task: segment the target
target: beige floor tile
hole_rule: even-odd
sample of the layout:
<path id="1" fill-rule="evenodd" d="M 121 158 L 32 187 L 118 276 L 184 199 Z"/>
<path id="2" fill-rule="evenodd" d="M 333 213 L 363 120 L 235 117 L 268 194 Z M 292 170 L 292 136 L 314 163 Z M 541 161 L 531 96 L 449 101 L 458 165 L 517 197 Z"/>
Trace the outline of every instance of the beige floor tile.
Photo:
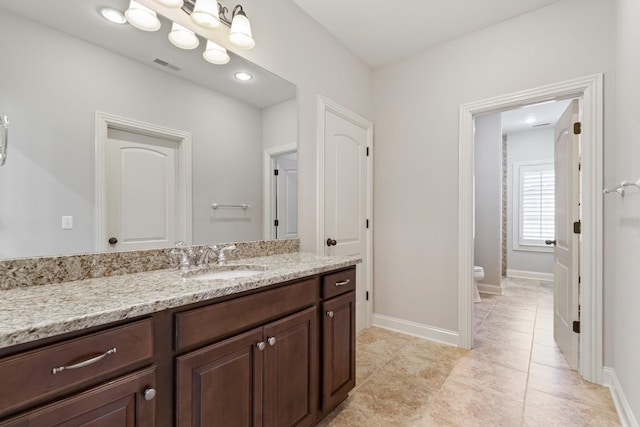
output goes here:
<path id="1" fill-rule="evenodd" d="M 510 368 L 504 367 L 493 362 L 469 355 L 462 358 L 449 374 L 449 380 L 473 386 L 477 386 L 490 389 L 514 400 L 524 401 L 525 392 L 527 380 L 527 373 Z"/>
<path id="2" fill-rule="evenodd" d="M 512 347 L 508 345 L 501 344 L 488 341 L 480 341 L 476 340 L 473 349 L 470 354 L 470 357 L 480 358 L 493 363 L 506 367 L 518 370 L 524 372 L 528 371 L 530 359 L 530 351 L 528 350 Z"/>
<path id="3" fill-rule="evenodd" d="M 535 329 L 540 329 L 549 331 L 553 331 L 554 322 L 552 317 L 550 318 L 536 318 Z"/>
<path id="4" fill-rule="evenodd" d="M 531 362 L 556 368 L 563 369 L 571 369 L 566 359 L 557 346 L 557 345 L 550 346 L 539 344 L 534 342 L 531 355 Z"/>
<path id="5" fill-rule="evenodd" d="M 539 344 L 550 346 L 557 346 L 554 338 L 554 334 L 553 330 L 548 330 L 537 328 L 534 334 L 534 338 L 533 342 Z"/>
<path id="6" fill-rule="evenodd" d="M 535 322 L 531 320 L 520 319 L 502 315 L 494 311 L 488 315 L 485 321 L 486 326 L 491 329 L 502 328 L 525 333 L 529 334 L 533 334 Z"/>
<path id="7" fill-rule="evenodd" d="M 536 427 L 541 426 L 550 427 L 559 426 L 557 427 L 578 426 L 584 427 L 591 426 L 597 427 L 616 426 L 620 426 L 619 420 L 616 414 L 608 411 L 602 411 L 589 406 L 534 390 L 530 390 L 527 392 L 524 410 L 524 426 Z"/>
<path id="8" fill-rule="evenodd" d="M 539 391 L 586 405 L 598 409 L 610 412 L 615 412 L 615 407 L 611 398 L 609 390 L 606 387 L 588 382 L 582 379 L 576 371 L 560 369 L 536 363 L 531 363 L 530 367 L 528 388 Z"/>
<path id="9" fill-rule="evenodd" d="M 447 380 L 441 391 L 432 401 L 428 413 L 432 418 L 444 420 L 453 425 L 460 426 L 521 426 L 523 403 L 519 402 L 487 388 L 462 383 L 452 380 Z"/>
<path id="10" fill-rule="evenodd" d="M 498 307 L 496 304 L 492 311 L 504 316 L 512 317 L 521 319 L 530 320 L 532 321 L 536 319 L 536 315 L 535 310 L 531 310 L 523 308 L 508 306 L 510 305 L 506 304 Z"/>
<path id="11" fill-rule="evenodd" d="M 476 341 L 490 341 L 499 344 L 522 349 L 530 351 L 533 339 L 533 335 L 504 328 L 490 328 L 484 323 L 478 330 L 475 337 Z"/>

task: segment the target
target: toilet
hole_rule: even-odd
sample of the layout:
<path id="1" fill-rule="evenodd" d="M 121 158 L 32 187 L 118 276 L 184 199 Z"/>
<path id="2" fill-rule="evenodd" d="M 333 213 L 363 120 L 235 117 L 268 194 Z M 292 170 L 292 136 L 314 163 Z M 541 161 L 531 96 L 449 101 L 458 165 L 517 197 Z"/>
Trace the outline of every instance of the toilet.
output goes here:
<path id="1" fill-rule="evenodd" d="M 475 302 L 481 302 L 481 299 L 478 288 L 478 282 L 485 278 L 483 267 L 479 266 L 474 266 L 474 275 L 473 273 L 474 278 Z"/>

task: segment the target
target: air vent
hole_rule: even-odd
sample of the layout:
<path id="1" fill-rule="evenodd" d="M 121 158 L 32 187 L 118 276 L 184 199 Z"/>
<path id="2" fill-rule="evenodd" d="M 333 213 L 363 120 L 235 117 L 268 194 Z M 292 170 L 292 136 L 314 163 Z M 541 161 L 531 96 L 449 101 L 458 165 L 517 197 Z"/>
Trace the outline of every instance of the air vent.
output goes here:
<path id="1" fill-rule="evenodd" d="M 170 69 L 174 71 L 179 71 L 182 69 L 181 68 L 170 63 L 159 58 L 156 58 L 152 61 L 155 63 L 162 66 Z"/>
<path id="2" fill-rule="evenodd" d="M 541 124 L 536 124 L 531 127 L 541 127 L 548 126 L 552 123 L 539 123 Z"/>

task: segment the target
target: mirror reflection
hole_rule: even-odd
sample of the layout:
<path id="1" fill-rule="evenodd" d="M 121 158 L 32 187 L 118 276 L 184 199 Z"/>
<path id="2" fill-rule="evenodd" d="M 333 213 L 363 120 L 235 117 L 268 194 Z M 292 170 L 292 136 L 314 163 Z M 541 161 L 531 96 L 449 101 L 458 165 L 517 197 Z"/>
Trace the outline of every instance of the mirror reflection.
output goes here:
<path id="1" fill-rule="evenodd" d="M 233 54 L 227 65 L 213 65 L 203 60 L 200 49 L 187 51 L 173 47 L 166 38 L 172 24 L 161 16 L 162 29 L 151 34 L 129 26 L 110 23 L 97 13 L 105 5 L 124 11 L 129 1 L 111 0 L 4 1 L 0 1 L 0 37 L 5 41 L 2 54 L 2 78 L 0 82 L 0 113 L 8 116 L 10 142 L 6 164 L 0 168 L 0 259 L 105 251 L 165 247 L 180 239 L 195 244 L 297 237 L 297 110 L 295 86 Z M 253 76 L 249 81 L 238 81 L 233 75 L 241 70 Z"/>

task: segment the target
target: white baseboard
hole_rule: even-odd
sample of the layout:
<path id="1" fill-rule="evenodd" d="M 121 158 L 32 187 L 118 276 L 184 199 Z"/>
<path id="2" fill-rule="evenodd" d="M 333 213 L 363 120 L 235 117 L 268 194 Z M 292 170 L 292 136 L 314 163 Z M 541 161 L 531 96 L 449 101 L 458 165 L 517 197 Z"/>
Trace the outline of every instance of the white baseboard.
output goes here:
<path id="1" fill-rule="evenodd" d="M 459 346 L 459 336 L 458 332 L 443 329 L 396 318 L 373 313 L 373 326 L 375 326 L 394 331 L 441 343 L 455 346 Z"/>
<path id="2" fill-rule="evenodd" d="M 610 367 L 603 367 L 603 385 L 607 386 L 610 390 L 612 398 L 622 425 L 624 427 L 638 427 L 638 423 L 625 396 L 614 369 Z"/>
<path id="3" fill-rule="evenodd" d="M 521 270 L 517 270 L 507 269 L 507 277 L 514 278 L 519 278 L 536 280 L 552 282 L 554 281 L 554 275 L 551 273 L 545 273 L 529 271 Z"/>
<path id="4" fill-rule="evenodd" d="M 503 293 L 503 289 L 501 285 L 492 284 L 484 283 L 478 283 L 478 288 L 479 292 L 484 293 L 500 295 L 504 294 Z"/>

